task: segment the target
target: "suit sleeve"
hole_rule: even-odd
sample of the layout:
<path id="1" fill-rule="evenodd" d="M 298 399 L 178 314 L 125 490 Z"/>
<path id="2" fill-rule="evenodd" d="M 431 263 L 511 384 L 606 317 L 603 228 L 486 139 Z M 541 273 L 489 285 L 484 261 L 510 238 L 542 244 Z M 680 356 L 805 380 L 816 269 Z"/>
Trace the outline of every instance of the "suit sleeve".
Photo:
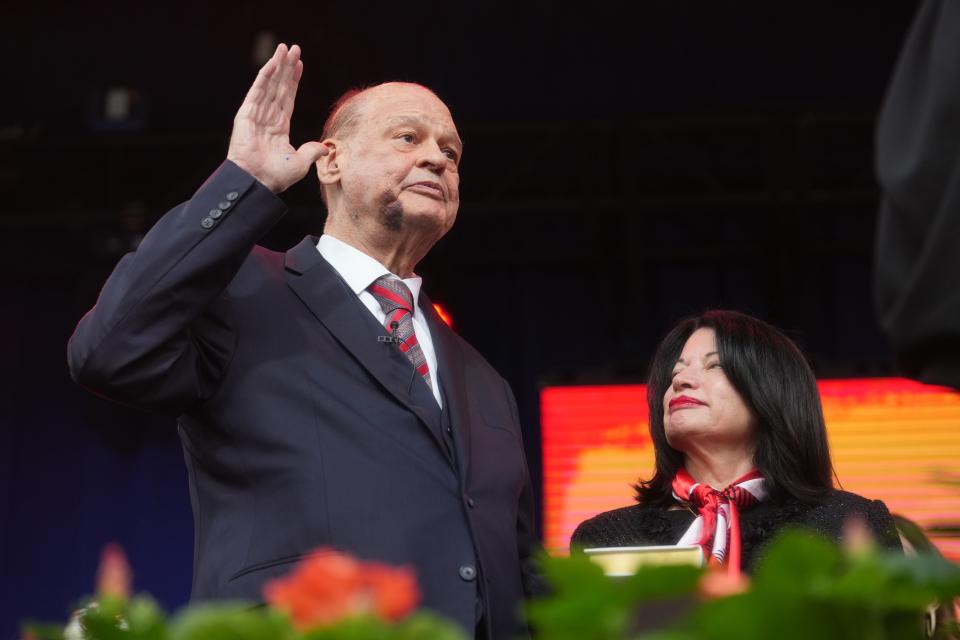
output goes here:
<path id="1" fill-rule="evenodd" d="M 539 559 L 543 551 L 535 530 L 535 508 L 532 484 L 529 475 L 529 470 L 525 469 L 526 477 L 523 489 L 518 500 L 517 537 L 519 556 L 524 592 L 527 598 L 540 596 L 547 593 L 546 583 L 539 569 Z M 515 424 L 520 425 L 519 416 L 515 398 L 508 383 L 504 380 L 504 385 Z M 523 451 L 523 460 L 526 460 L 526 455 Z"/>
<path id="2" fill-rule="evenodd" d="M 921 6 L 902 49 L 881 112 L 876 135 L 876 170 L 882 193 L 876 236 L 875 298 L 880 324 L 892 343 L 905 374 L 925 382 L 960 387 L 960 289 L 957 285 L 957 257 L 960 252 L 960 4 L 954 0 L 926 0 Z"/>
<path id="3" fill-rule="evenodd" d="M 240 268 L 258 239 L 284 215 L 285 206 L 274 194 L 232 162 L 226 161 L 189 200 L 166 213 L 144 238 L 137 250 L 123 257 L 108 278 L 94 307 L 82 318 L 68 344 L 68 364 L 72 378 L 95 393 L 126 404 L 178 414 L 211 395 L 230 360 L 236 341 L 226 307 L 214 313 L 211 308 Z"/>

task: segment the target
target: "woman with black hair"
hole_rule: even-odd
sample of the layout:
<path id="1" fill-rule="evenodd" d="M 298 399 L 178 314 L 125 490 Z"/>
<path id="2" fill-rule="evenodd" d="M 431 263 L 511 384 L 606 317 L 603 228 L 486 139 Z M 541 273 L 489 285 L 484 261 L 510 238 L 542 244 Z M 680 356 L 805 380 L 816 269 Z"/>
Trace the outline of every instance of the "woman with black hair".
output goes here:
<path id="1" fill-rule="evenodd" d="M 767 323 L 739 312 L 716 310 L 683 320 L 663 339 L 652 362 L 648 383 L 649 427 L 655 451 L 655 474 L 636 486 L 638 504 L 600 514 L 580 524 L 570 541 L 572 549 L 656 545 L 700 545 L 708 562 L 726 565 L 731 573 L 752 570 L 759 550 L 778 531 L 789 524 L 807 527 L 839 542 L 845 521 L 852 516 L 863 518 L 882 547 L 901 549 L 893 521 L 884 503 L 835 489 L 823 415 L 815 378 L 807 362 L 791 340 Z"/>

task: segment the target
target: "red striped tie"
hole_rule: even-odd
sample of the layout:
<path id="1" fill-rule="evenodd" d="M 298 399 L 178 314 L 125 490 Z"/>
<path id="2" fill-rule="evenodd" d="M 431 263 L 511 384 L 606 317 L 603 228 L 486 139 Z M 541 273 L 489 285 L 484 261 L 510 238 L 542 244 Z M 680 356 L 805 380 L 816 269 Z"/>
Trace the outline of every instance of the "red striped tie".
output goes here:
<path id="1" fill-rule="evenodd" d="M 413 323 L 413 295 L 405 283 L 399 279 L 382 276 L 367 288 L 381 306 L 386 316 L 385 321 L 385 326 L 399 341 L 399 348 L 407 357 L 432 390 L 432 383 L 429 367 L 415 333 Z"/>

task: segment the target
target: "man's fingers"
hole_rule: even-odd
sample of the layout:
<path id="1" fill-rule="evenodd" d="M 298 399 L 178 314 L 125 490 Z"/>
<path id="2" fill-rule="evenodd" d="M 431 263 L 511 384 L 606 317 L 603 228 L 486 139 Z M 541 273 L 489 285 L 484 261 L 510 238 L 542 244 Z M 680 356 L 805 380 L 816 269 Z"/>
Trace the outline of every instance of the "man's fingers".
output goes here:
<path id="1" fill-rule="evenodd" d="M 267 102 L 272 99 L 271 93 L 275 93 L 275 87 L 270 87 L 275 81 L 279 67 L 282 61 L 287 54 L 286 44 L 280 43 L 274 53 L 260 69 L 244 100 L 244 104 L 241 108 L 263 102 Z"/>
<path id="2" fill-rule="evenodd" d="M 273 79 L 287 53 L 285 44 L 280 43 L 274 53 L 261 68 L 258 74 L 253 86 L 263 88 Z"/>
<path id="3" fill-rule="evenodd" d="M 276 99 L 284 113 L 288 114 L 292 113 L 296 94 L 303 67 L 300 57 L 300 49 L 298 45 L 293 45 L 283 60 L 277 79 L 278 86 L 276 95 Z"/>
<path id="4" fill-rule="evenodd" d="M 298 60 L 295 65 L 285 76 L 278 88 L 276 99 L 278 104 L 283 112 L 287 114 L 292 114 L 302 72 L 302 62 Z"/>
<path id="5" fill-rule="evenodd" d="M 299 59 L 299 47 L 295 46 L 290 50 L 285 49 L 281 52 L 279 49 L 275 55 L 278 71 L 276 75 L 276 79 L 280 85 L 285 84 L 291 75 L 291 71 Z"/>

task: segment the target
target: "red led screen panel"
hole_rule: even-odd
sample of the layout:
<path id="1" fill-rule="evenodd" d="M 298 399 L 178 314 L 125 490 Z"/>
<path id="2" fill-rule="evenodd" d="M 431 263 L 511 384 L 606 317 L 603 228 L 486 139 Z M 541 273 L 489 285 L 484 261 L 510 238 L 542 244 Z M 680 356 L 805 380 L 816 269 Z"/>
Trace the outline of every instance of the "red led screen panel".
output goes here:
<path id="1" fill-rule="evenodd" d="M 819 384 L 836 475 L 843 489 L 885 501 L 892 512 L 902 514 L 927 527 L 960 522 L 960 485 L 944 482 L 944 478 L 960 479 L 960 392 L 895 378 L 876 379 L 822 380 Z M 545 544 L 552 553 L 565 552 L 576 524 L 601 511 L 633 504 L 631 483 L 652 473 L 653 455 L 648 433 L 644 385 L 611 385 L 605 386 L 547 387 L 541 392 Z M 948 557 L 960 561 L 960 537 L 934 536 L 933 540 Z"/>

